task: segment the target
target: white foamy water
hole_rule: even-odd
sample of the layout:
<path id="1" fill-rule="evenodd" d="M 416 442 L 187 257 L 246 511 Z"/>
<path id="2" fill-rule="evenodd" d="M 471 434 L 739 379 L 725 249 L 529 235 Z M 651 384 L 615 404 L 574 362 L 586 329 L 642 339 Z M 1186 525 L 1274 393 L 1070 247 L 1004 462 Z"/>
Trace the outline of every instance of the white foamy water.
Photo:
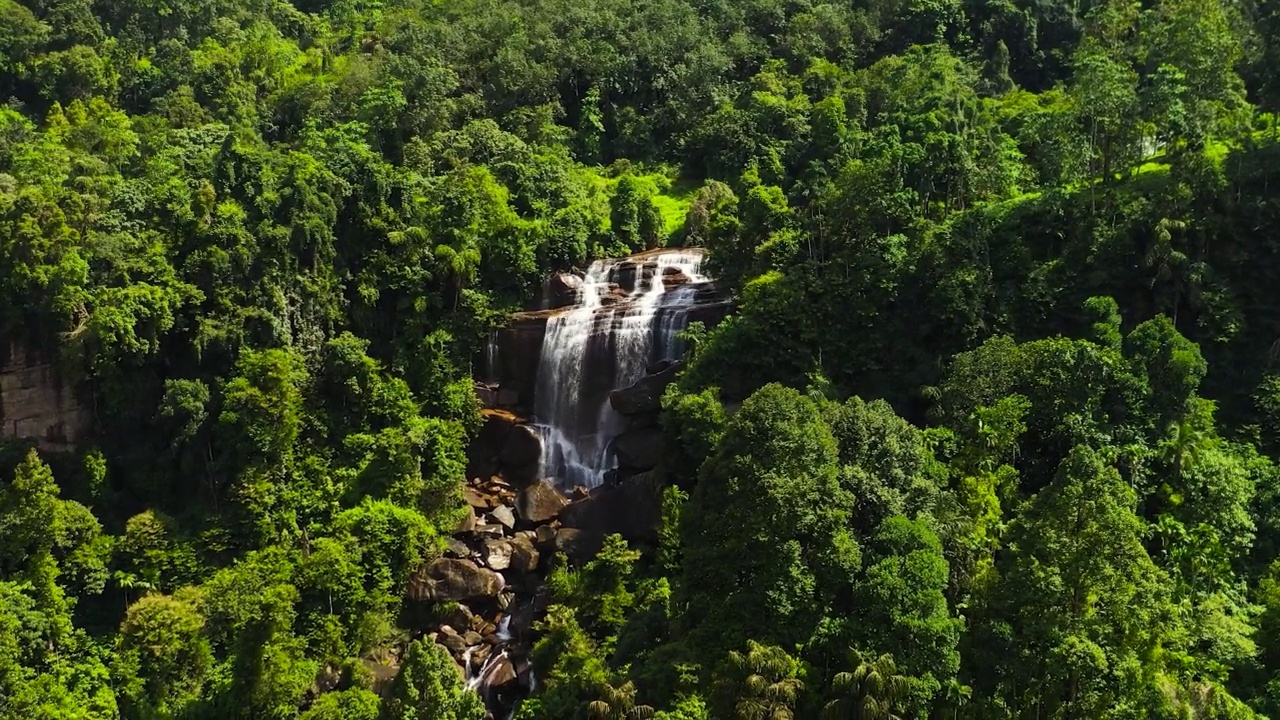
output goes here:
<path id="1" fill-rule="evenodd" d="M 592 489 L 602 483 L 605 472 L 615 465 L 608 445 L 620 430 L 622 418 L 609 406 L 608 391 L 629 386 L 644 376 L 646 368 L 652 361 L 677 358 L 682 349 L 675 337 L 687 324 L 687 310 L 694 305 L 699 285 L 709 280 L 700 274 L 703 252 L 698 249 L 651 252 L 638 257 L 595 261 L 589 268 L 572 307 L 548 320 L 542 346 L 535 395 L 535 418 L 543 434 L 542 476 L 556 480 L 564 488 L 582 485 Z M 689 280 L 666 293 L 663 273 L 677 271 Z"/>

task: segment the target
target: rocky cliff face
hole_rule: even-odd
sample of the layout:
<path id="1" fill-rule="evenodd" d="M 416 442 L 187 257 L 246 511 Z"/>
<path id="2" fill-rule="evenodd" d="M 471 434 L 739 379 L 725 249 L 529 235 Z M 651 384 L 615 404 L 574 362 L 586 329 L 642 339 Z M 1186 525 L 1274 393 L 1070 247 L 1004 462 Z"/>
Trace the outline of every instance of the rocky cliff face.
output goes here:
<path id="1" fill-rule="evenodd" d="M 88 432 L 91 418 L 89 411 L 78 402 L 72 390 L 59 376 L 52 364 L 43 360 L 23 346 L 14 343 L 2 357 L 6 359 L 0 363 L 0 438 L 33 439 L 43 451 L 67 451 Z"/>

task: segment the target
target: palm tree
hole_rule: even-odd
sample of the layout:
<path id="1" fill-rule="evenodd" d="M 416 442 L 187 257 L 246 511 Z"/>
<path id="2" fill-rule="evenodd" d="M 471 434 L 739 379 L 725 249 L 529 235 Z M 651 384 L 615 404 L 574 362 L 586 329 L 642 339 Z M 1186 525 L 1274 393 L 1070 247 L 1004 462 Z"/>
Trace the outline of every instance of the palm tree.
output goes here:
<path id="1" fill-rule="evenodd" d="M 832 689 L 836 697 L 825 705 L 822 712 L 822 720 L 901 720 L 901 716 L 896 713 L 899 704 L 909 690 L 908 677 L 899 674 L 892 656 L 885 653 L 874 659 L 856 652 L 853 657 L 855 668 L 852 672 L 841 672 L 833 678 Z"/>
<path id="2" fill-rule="evenodd" d="M 804 683 L 797 677 L 799 664 L 781 648 L 748 641 L 748 652 L 744 654 L 734 651 L 729 653 L 716 686 L 720 706 L 731 712 L 731 720 L 793 720 L 796 701 Z"/>
<path id="3" fill-rule="evenodd" d="M 959 682 L 957 679 L 951 678 L 944 687 L 944 700 L 947 706 L 952 709 L 952 719 L 955 720 L 958 716 L 959 708 L 967 704 L 972 697 L 972 688 Z"/>
<path id="4" fill-rule="evenodd" d="M 472 243 L 464 241 L 457 246 L 442 244 L 436 246 L 434 254 L 437 261 L 454 282 L 454 305 L 456 309 L 462 289 L 475 279 L 481 259 L 480 251 Z"/>
<path id="5" fill-rule="evenodd" d="M 587 707 L 589 717 L 593 720 L 647 720 L 654 716 L 654 709 L 648 705 L 635 705 L 637 690 L 633 682 L 629 680 L 617 687 L 603 682 L 599 690 L 601 698 L 589 703 Z"/>

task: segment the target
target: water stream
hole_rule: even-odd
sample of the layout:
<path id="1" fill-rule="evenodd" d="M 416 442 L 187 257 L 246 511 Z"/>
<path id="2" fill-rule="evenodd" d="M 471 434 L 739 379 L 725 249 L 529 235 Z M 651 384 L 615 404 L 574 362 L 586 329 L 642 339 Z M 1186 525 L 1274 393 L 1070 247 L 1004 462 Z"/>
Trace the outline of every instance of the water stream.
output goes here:
<path id="1" fill-rule="evenodd" d="M 676 335 L 686 327 L 688 309 L 694 305 L 698 289 L 708 279 L 701 275 L 702 251 L 694 248 L 651 252 L 636 257 L 595 261 L 578 288 L 575 305 L 549 319 L 543 339 L 535 393 L 535 420 L 541 430 L 544 448 L 540 476 L 555 479 L 563 489 L 581 485 L 591 489 L 602 483 L 605 473 L 616 464 L 609 445 L 621 429 L 622 419 L 609 404 L 609 391 L 636 383 L 654 361 L 677 358 L 681 350 Z"/>

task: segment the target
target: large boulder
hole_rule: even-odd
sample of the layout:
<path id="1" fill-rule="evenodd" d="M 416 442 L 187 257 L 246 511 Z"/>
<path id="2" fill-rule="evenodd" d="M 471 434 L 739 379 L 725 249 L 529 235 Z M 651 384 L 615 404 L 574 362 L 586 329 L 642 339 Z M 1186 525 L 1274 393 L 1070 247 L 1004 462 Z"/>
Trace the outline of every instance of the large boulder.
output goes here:
<path id="1" fill-rule="evenodd" d="M 657 466 L 662 456 L 663 444 L 661 431 L 652 427 L 643 427 L 626 431 L 614 438 L 611 447 L 617 458 L 620 467 L 640 471 L 653 469 Z"/>
<path id="2" fill-rule="evenodd" d="M 583 285 L 583 279 L 579 276 L 564 272 L 558 272 L 547 277 L 543 285 L 540 309 L 556 309 L 570 306 L 576 303 L 579 292 Z"/>
<path id="3" fill-rule="evenodd" d="M 484 540 L 480 554 L 484 564 L 492 570 L 499 571 L 508 569 L 511 565 L 513 548 L 511 541 L 503 538 L 491 538 Z"/>
<path id="4" fill-rule="evenodd" d="M 520 535 L 510 541 L 510 568 L 518 572 L 527 573 L 537 569 L 540 559 L 540 555 L 533 542 L 526 536 Z"/>
<path id="5" fill-rule="evenodd" d="M 522 521 L 530 525 L 536 525 L 548 522 L 554 519 L 566 505 L 568 501 L 550 481 L 543 479 L 531 484 L 520 491 L 517 498 L 516 511 Z"/>
<path id="6" fill-rule="evenodd" d="M 573 502 L 560 513 L 560 520 L 567 529 L 576 529 L 579 533 L 573 538 L 579 552 L 593 553 L 608 534 L 618 533 L 630 542 L 653 545 L 657 543 L 661 517 L 663 484 L 656 473 L 649 472 L 628 477 L 611 486 L 597 488 L 586 498 Z M 555 540 L 560 545 L 560 537 Z"/>
<path id="7" fill-rule="evenodd" d="M 467 474 L 468 478 L 487 477 L 496 474 L 499 468 L 499 457 L 507 446 L 509 437 L 514 429 L 520 425 L 519 417 L 508 411 L 497 409 L 487 409 L 482 411 L 484 422 L 480 430 L 472 440 L 467 451 L 468 463 Z"/>
<path id="8" fill-rule="evenodd" d="M 407 592 L 410 599 L 421 602 L 461 601 L 496 597 L 506 584 L 502 574 L 482 568 L 467 560 L 451 558 L 438 558 L 415 572 L 410 579 Z"/>
<path id="9" fill-rule="evenodd" d="M 682 367 L 682 363 L 677 362 L 666 365 L 655 373 L 643 377 L 631 386 L 613 391 L 609 397 L 610 403 L 614 410 L 625 417 L 656 412 L 661 409 L 661 398 L 668 385 L 675 380 L 678 373 Z"/>
<path id="10" fill-rule="evenodd" d="M 542 453 L 542 443 L 540 433 L 530 425 L 517 425 L 506 435 L 506 440 L 498 457 L 504 470 L 526 466 L 532 463 L 537 463 Z"/>

